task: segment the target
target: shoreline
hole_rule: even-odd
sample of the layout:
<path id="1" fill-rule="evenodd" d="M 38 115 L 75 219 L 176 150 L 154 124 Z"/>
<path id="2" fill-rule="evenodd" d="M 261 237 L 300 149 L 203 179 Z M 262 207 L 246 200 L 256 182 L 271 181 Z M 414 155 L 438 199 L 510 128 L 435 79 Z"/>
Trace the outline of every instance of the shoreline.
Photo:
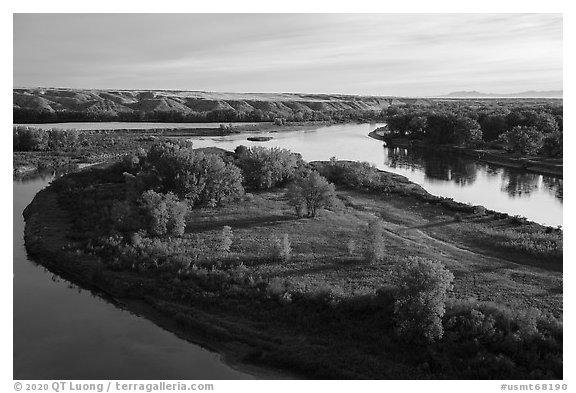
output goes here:
<path id="1" fill-rule="evenodd" d="M 522 170 L 529 172 L 556 177 L 563 178 L 563 165 L 550 164 L 527 158 L 517 158 L 506 155 L 495 154 L 486 150 L 444 145 L 432 147 L 420 141 L 413 141 L 398 139 L 389 140 L 376 132 L 372 131 L 367 135 L 371 138 L 385 142 L 391 147 L 434 149 L 438 151 L 457 153 L 489 164 L 498 165 L 504 167 Z"/>
<path id="2" fill-rule="evenodd" d="M 182 286 L 171 281 L 159 280 L 138 273 L 106 269 L 102 259 L 78 249 L 70 237 L 71 225 L 69 213 L 58 206 L 58 193 L 49 187 L 39 192 L 23 212 L 26 223 L 24 237 L 26 249 L 33 260 L 73 283 L 93 291 L 113 304 L 148 319 L 158 326 L 173 333 L 182 339 L 218 353 L 224 363 L 237 370 L 257 377 L 269 379 L 304 379 L 310 376 L 304 372 L 294 371 L 291 364 L 285 369 L 277 365 L 268 367 L 265 362 L 266 354 L 283 350 L 283 338 L 258 330 L 251 330 L 250 320 L 227 318 L 225 297 L 221 300 L 199 292 L 189 292 Z M 397 195 L 410 195 L 426 203 L 457 212 L 475 214 L 475 207 L 432 195 L 424 189 L 401 175 L 391 174 L 398 184 L 393 192 Z"/>
<path id="3" fill-rule="evenodd" d="M 205 332 L 215 328 L 220 330 L 220 325 L 195 321 L 196 329 L 187 324 L 182 325 L 174 315 L 160 310 L 167 303 L 173 303 L 173 307 L 182 307 L 176 302 L 160 298 L 155 302 L 148 295 L 141 298 L 129 296 L 134 290 L 144 292 L 148 289 L 145 282 L 137 277 L 131 277 L 127 280 L 122 275 L 112 271 L 103 271 L 100 258 L 82 253 L 78 254 L 65 249 L 70 242 L 67 238 L 70 230 L 67 213 L 58 206 L 56 193 L 50 190 L 49 186 L 36 194 L 32 202 L 25 209 L 23 213 L 25 220 L 24 240 L 26 249 L 33 260 L 55 274 L 70 282 L 94 293 L 114 306 L 149 320 L 159 327 L 172 333 L 186 341 L 218 354 L 223 363 L 236 370 L 261 379 L 306 379 L 306 377 L 292 372 L 243 362 L 242 359 L 249 354 L 252 347 L 250 338 L 246 338 L 245 342 L 239 341 L 234 337 L 226 337 L 222 340 L 210 339 Z M 187 305 L 188 311 L 195 313 L 207 314 L 204 310 Z M 46 227 L 46 221 L 53 225 Z M 211 318 L 212 322 L 216 322 L 216 318 Z"/>

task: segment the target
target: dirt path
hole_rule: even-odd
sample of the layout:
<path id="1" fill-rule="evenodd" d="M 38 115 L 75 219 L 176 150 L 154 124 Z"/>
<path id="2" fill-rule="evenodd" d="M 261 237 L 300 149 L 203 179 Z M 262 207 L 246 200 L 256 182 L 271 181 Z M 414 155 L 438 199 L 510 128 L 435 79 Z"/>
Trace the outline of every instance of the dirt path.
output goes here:
<path id="1" fill-rule="evenodd" d="M 453 242 L 442 241 L 441 237 L 450 236 L 449 225 L 456 223 L 450 216 L 439 219 L 431 213 L 431 208 L 414 204 L 400 207 L 397 201 L 393 203 L 371 195 L 353 193 L 355 201 L 360 202 L 356 206 L 358 214 L 381 218 L 384 224 L 386 248 L 389 253 L 405 255 L 407 249 L 411 254 L 441 261 L 455 276 L 454 294 L 459 298 L 475 298 L 479 300 L 507 304 L 511 306 L 534 307 L 559 315 L 563 313 L 563 298 L 562 293 L 563 277 L 562 272 L 537 266 L 530 260 L 520 262 L 506 258 L 494 250 L 468 247 L 457 239 Z"/>

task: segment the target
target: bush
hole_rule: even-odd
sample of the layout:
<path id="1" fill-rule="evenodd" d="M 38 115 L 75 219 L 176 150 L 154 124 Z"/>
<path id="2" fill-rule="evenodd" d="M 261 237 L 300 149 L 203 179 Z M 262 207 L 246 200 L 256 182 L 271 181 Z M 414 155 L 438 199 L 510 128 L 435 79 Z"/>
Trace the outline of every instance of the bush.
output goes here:
<path id="1" fill-rule="evenodd" d="M 57 129 L 45 130 L 37 128 L 18 126 L 13 128 L 13 147 L 14 151 L 53 151 L 55 152 L 73 150 L 77 148 L 79 144 L 79 139 L 80 133 L 75 129 L 63 130 Z"/>
<path id="2" fill-rule="evenodd" d="M 554 132 L 546 135 L 543 142 L 542 153 L 546 156 L 554 158 L 563 157 L 563 134 L 560 130 L 559 132 Z"/>
<path id="3" fill-rule="evenodd" d="M 112 228 L 122 232 L 131 230 L 138 226 L 137 217 L 135 213 L 133 205 L 127 201 L 114 201 L 111 206 L 110 211 L 110 217 L 112 225 Z"/>
<path id="4" fill-rule="evenodd" d="M 384 260 L 385 254 L 385 249 L 383 236 L 383 232 L 384 228 L 381 222 L 377 220 L 371 221 L 368 226 L 368 231 L 367 235 L 368 243 L 365 253 L 366 261 L 370 263 L 380 263 Z"/>
<path id="5" fill-rule="evenodd" d="M 534 127 L 517 126 L 507 131 L 498 138 L 503 143 L 506 151 L 520 155 L 535 155 L 543 148 L 543 134 Z"/>
<path id="6" fill-rule="evenodd" d="M 219 155 L 199 152 L 193 150 L 190 144 L 165 143 L 153 146 L 146 158 L 150 171 L 156 174 L 159 187 L 163 192 L 172 192 L 182 198 L 187 198 L 195 204 L 207 204 L 214 206 L 242 196 L 244 192 L 242 185 L 242 176 L 240 170 L 233 164 L 225 163 Z"/>
<path id="7" fill-rule="evenodd" d="M 452 289 L 453 274 L 438 262 L 419 257 L 410 257 L 405 264 L 399 265 L 395 277 L 398 288 L 397 297 L 394 310 L 396 321 L 397 332 L 402 338 L 416 342 L 432 342 L 443 337 L 442 318 L 445 312 L 445 305 L 448 291 Z"/>
<path id="8" fill-rule="evenodd" d="M 18 126 L 13 128 L 13 147 L 14 151 L 42 151 L 48 149 L 48 140 L 49 136 L 46 130 Z"/>
<path id="9" fill-rule="evenodd" d="M 286 194 L 288 200 L 288 204 L 294 207 L 298 216 L 300 216 L 304 206 L 309 217 L 315 217 L 319 209 L 327 207 L 333 204 L 335 197 L 335 187 L 317 172 L 314 171 L 309 173 L 307 177 L 301 177 L 291 184 Z"/>
<path id="10" fill-rule="evenodd" d="M 286 262 L 290 260 L 291 256 L 292 250 L 288 234 L 283 234 L 282 238 L 274 237 L 272 239 L 271 249 L 271 253 L 272 259 L 281 261 Z"/>
<path id="11" fill-rule="evenodd" d="M 337 161 L 333 157 L 328 165 L 322 165 L 318 167 L 319 173 L 330 181 L 336 184 L 357 189 L 363 187 L 376 190 L 386 191 L 390 191 L 390 185 L 385 175 L 378 170 L 375 166 L 367 162 L 359 162 Z"/>
<path id="12" fill-rule="evenodd" d="M 226 253 L 230 252 L 230 248 L 232 244 L 233 234 L 230 226 L 224 226 L 221 233 L 221 237 L 220 250 L 225 253 Z"/>
<path id="13" fill-rule="evenodd" d="M 459 117 L 456 121 L 454 132 L 454 142 L 459 145 L 470 146 L 476 146 L 482 142 L 482 132 L 481 128 L 479 124 L 476 120 L 466 117 Z"/>
<path id="14" fill-rule="evenodd" d="M 563 257 L 563 237 L 561 232 L 543 231 L 525 231 L 514 229 L 504 229 L 494 228 L 484 225 L 479 225 L 469 229 L 483 242 L 491 246 L 511 250 L 517 252 L 531 255 L 546 260 L 556 260 L 561 261 Z M 512 221 L 517 220 L 513 217 Z"/>
<path id="15" fill-rule="evenodd" d="M 258 146 L 247 149 L 237 149 L 236 160 L 237 165 L 241 168 L 244 178 L 246 186 L 255 189 L 269 189 L 284 182 L 293 178 L 297 173 L 297 169 L 304 164 L 300 155 L 290 152 L 289 150 L 277 148 L 266 148 Z"/>
<path id="16" fill-rule="evenodd" d="M 161 194 L 151 190 L 143 193 L 139 201 L 141 209 L 145 217 L 146 227 L 149 233 L 156 236 L 171 235 L 176 236 L 180 236 L 184 233 L 185 227 L 185 218 L 188 208 L 186 203 L 180 201 L 173 193 Z"/>

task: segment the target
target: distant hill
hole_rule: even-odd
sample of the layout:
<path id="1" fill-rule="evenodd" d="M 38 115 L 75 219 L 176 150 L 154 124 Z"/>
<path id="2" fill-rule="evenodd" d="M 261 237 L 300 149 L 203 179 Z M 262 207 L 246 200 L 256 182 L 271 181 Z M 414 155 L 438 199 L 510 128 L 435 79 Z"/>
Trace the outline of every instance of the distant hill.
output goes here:
<path id="1" fill-rule="evenodd" d="M 190 91 L 138 90 L 89 90 L 58 88 L 14 88 L 13 93 L 13 114 L 15 123 L 28 123 L 78 121 L 150 121 L 173 122 L 218 122 L 241 121 L 270 121 L 278 117 L 290 120 L 317 120 L 358 118 L 379 116 L 388 106 L 412 104 L 427 105 L 426 99 L 326 94 L 264 93 L 225 93 Z"/>
<path id="2" fill-rule="evenodd" d="M 448 94 L 440 97 L 459 98 L 526 98 L 563 98 L 563 90 L 552 90 L 550 91 L 528 91 L 516 93 L 503 94 L 491 93 L 484 93 L 476 91 L 462 91 L 452 92 Z"/>

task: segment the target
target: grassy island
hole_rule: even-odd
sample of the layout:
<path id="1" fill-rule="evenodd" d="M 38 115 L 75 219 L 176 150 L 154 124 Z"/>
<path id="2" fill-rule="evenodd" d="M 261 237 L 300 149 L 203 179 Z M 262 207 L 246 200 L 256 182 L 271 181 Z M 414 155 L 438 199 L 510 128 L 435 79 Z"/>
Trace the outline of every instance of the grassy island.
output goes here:
<path id="1" fill-rule="evenodd" d="M 402 176 L 380 171 L 366 163 L 340 161 L 304 162 L 299 154 L 280 149 L 238 147 L 235 152 L 194 150 L 190 144 L 160 141 L 123 158 L 59 178 L 39 194 L 25 211 L 27 252 L 46 267 L 83 286 L 94 289 L 185 337 L 222 352 L 231 363 L 282 370 L 304 378 L 357 379 L 561 379 L 563 375 L 562 282 L 562 231 L 505 214 L 431 195 Z"/>

